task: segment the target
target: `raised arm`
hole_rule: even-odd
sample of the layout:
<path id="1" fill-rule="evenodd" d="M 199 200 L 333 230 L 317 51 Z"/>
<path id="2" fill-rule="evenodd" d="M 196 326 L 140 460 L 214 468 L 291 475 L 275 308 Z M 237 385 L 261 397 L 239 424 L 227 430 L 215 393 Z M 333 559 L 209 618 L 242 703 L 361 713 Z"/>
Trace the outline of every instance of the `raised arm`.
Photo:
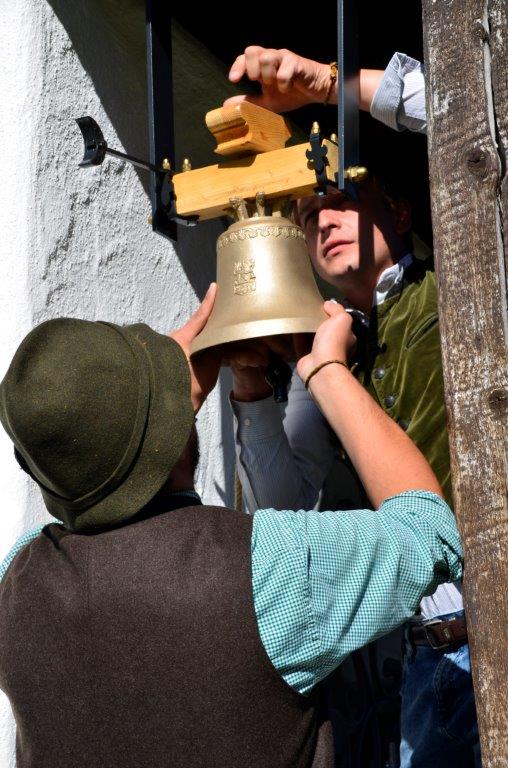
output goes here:
<path id="1" fill-rule="evenodd" d="M 334 431 L 353 464 L 373 506 L 377 508 L 384 499 L 404 491 L 422 489 L 442 495 L 441 487 L 423 455 L 408 436 L 374 401 L 344 365 L 332 363 L 323 367 L 309 380 L 309 392 L 316 402 L 312 402 L 300 382 L 291 393 L 285 420 L 269 396 L 270 390 L 264 381 L 262 348 L 249 350 L 231 361 L 234 379 L 233 406 L 237 419 L 236 436 L 239 472 L 245 492 L 248 510 L 270 507 L 281 509 L 313 508 L 333 460 L 333 443 L 330 437 L 330 428 Z M 318 329 L 311 353 L 300 360 L 297 367 L 300 379 L 305 382 L 314 368 L 330 360 L 340 360 L 345 364 L 355 341 L 351 329 L 351 316 L 338 304 L 326 301 L 325 308 L 331 317 Z M 381 453 L 376 446 L 382 441 L 385 447 Z"/>
<path id="2" fill-rule="evenodd" d="M 330 64 L 322 63 L 306 58 L 286 49 L 267 49 L 260 46 L 250 46 L 234 61 L 229 74 L 230 82 L 237 83 L 245 76 L 261 84 L 262 94 L 258 96 L 251 95 L 230 97 L 225 103 L 234 103 L 240 100 L 246 100 L 277 112 L 286 112 L 311 103 L 324 103 L 337 104 L 337 81 L 331 82 L 330 77 L 331 71 Z M 369 111 L 373 96 L 383 77 L 383 70 L 373 70 L 361 69 L 360 74 L 360 108 Z"/>
<path id="3" fill-rule="evenodd" d="M 261 95 L 239 95 L 227 99 L 225 105 L 245 100 L 277 112 L 286 112 L 313 103 L 337 104 L 337 79 L 331 78 L 332 71 L 329 63 L 324 63 L 305 58 L 287 49 L 269 49 L 258 46 L 249 46 L 234 62 L 229 74 L 230 82 L 237 83 L 245 76 L 261 85 Z M 409 130 L 422 133 L 426 133 L 425 83 L 422 63 L 401 53 L 395 53 L 385 69 L 361 69 L 359 73 L 359 107 L 395 130 Z"/>
<path id="4" fill-rule="evenodd" d="M 318 501 L 320 491 L 332 465 L 335 447 L 332 433 L 319 409 L 309 396 L 296 372 L 293 376 L 288 403 L 284 408 L 274 402 L 271 390 L 264 378 L 267 348 L 259 345 L 247 347 L 230 360 L 233 376 L 233 389 L 231 403 L 235 418 L 234 426 L 238 471 L 248 512 L 267 507 L 281 509 L 314 508 Z"/>
<path id="5" fill-rule="evenodd" d="M 376 509 L 339 512 L 286 511 L 260 510 L 254 516 L 254 549 L 253 564 L 255 604 L 262 640 L 276 668 L 284 667 L 284 679 L 301 693 L 307 693 L 343 661 L 348 654 L 400 624 L 414 614 L 423 596 L 432 594 L 440 583 L 460 578 L 463 569 L 460 540 L 452 513 L 442 498 L 440 487 L 426 459 L 393 420 L 385 414 L 344 365 L 352 349 L 351 318 L 341 306 L 327 301 L 324 307 L 330 318 L 318 329 L 311 353 L 299 359 L 298 370 L 315 400 L 346 449 Z M 285 562 L 292 578 L 282 581 L 270 592 L 270 575 Z M 303 592 L 305 611 L 298 599 Z"/>
<path id="6" fill-rule="evenodd" d="M 351 347 L 351 318 L 341 305 L 331 302 L 325 302 L 325 310 L 330 316 L 317 331 L 311 353 L 300 359 L 297 368 L 302 380 L 307 382 L 312 395 L 326 419 L 335 432 L 352 462 L 374 507 L 378 507 L 385 499 L 402 492 L 414 490 L 427 490 L 442 496 L 441 488 L 426 459 L 413 442 L 395 422 L 379 407 L 348 370 L 346 363 Z M 340 360 L 345 364 L 335 363 L 323 364 L 331 360 Z"/>

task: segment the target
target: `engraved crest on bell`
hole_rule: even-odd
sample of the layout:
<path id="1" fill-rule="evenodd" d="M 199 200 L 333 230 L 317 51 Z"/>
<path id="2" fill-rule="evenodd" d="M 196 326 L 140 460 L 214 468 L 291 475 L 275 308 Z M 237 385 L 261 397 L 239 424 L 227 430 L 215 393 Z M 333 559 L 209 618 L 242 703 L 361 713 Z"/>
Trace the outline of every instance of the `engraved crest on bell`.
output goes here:
<path id="1" fill-rule="evenodd" d="M 256 289 L 255 262 L 254 257 L 234 262 L 233 275 L 234 273 L 234 293 L 240 295 L 245 295 L 254 292 Z"/>

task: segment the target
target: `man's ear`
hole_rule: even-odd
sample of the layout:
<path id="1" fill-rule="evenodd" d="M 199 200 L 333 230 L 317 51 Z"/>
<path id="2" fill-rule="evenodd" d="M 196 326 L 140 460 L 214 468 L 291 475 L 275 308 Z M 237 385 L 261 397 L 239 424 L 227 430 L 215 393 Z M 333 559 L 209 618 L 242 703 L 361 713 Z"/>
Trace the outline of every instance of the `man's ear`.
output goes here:
<path id="1" fill-rule="evenodd" d="M 395 231 L 400 236 L 404 236 L 411 230 L 412 224 L 412 210 L 410 202 L 403 198 L 398 200 L 397 200 L 394 206 L 395 222 Z"/>

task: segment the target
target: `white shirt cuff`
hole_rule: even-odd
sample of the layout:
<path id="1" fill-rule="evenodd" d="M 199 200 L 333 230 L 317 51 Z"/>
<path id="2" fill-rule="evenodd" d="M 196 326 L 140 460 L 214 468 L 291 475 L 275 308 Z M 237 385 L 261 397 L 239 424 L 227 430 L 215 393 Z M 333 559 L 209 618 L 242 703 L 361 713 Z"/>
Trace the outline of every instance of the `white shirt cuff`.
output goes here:
<path id="1" fill-rule="evenodd" d="M 417 132 L 425 133 L 427 129 L 425 99 L 425 84 L 423 67 L 420 62 L 402 53 L 395 53 L 389 63 L 372 101 L 371 108 L 371 115 L 392 129 L 399 131 L 406 129 Z"/>
<path id="2" fill-rule="evenodd" d="M 237 438 L 243 443 L 266 439 L 279 435 L 283 429 L 283 412 L 281 406 L 270 396 L 264 399 L 250 402 L 243 402 L 237 401 L 230 397 L 231 406 L 237 422 Z"/>

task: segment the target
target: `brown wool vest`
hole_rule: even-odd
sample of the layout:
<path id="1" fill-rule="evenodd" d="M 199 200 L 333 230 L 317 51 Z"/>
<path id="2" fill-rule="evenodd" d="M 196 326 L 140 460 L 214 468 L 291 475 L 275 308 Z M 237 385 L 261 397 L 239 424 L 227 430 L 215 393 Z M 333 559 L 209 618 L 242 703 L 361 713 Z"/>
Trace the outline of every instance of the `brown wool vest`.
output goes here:
<path id="1" fill-rule="evenodd" d="M 169 512 L 95 535 L 71 534 L 58 525 L 50 525 L 15 558 L 0 586 L 0 685 L 11 701 L 17 724 L 17 767 L 22 768 L 273 768 L 296 767 L 328 768 L 333 764 L 329 726 L 320 722 L 316 696 L 303 697 L 290 688 L 271 665 L 259 637 L 252 599 L 250 550 L 252 518 L 227 509 L 196 506 Z"/>

